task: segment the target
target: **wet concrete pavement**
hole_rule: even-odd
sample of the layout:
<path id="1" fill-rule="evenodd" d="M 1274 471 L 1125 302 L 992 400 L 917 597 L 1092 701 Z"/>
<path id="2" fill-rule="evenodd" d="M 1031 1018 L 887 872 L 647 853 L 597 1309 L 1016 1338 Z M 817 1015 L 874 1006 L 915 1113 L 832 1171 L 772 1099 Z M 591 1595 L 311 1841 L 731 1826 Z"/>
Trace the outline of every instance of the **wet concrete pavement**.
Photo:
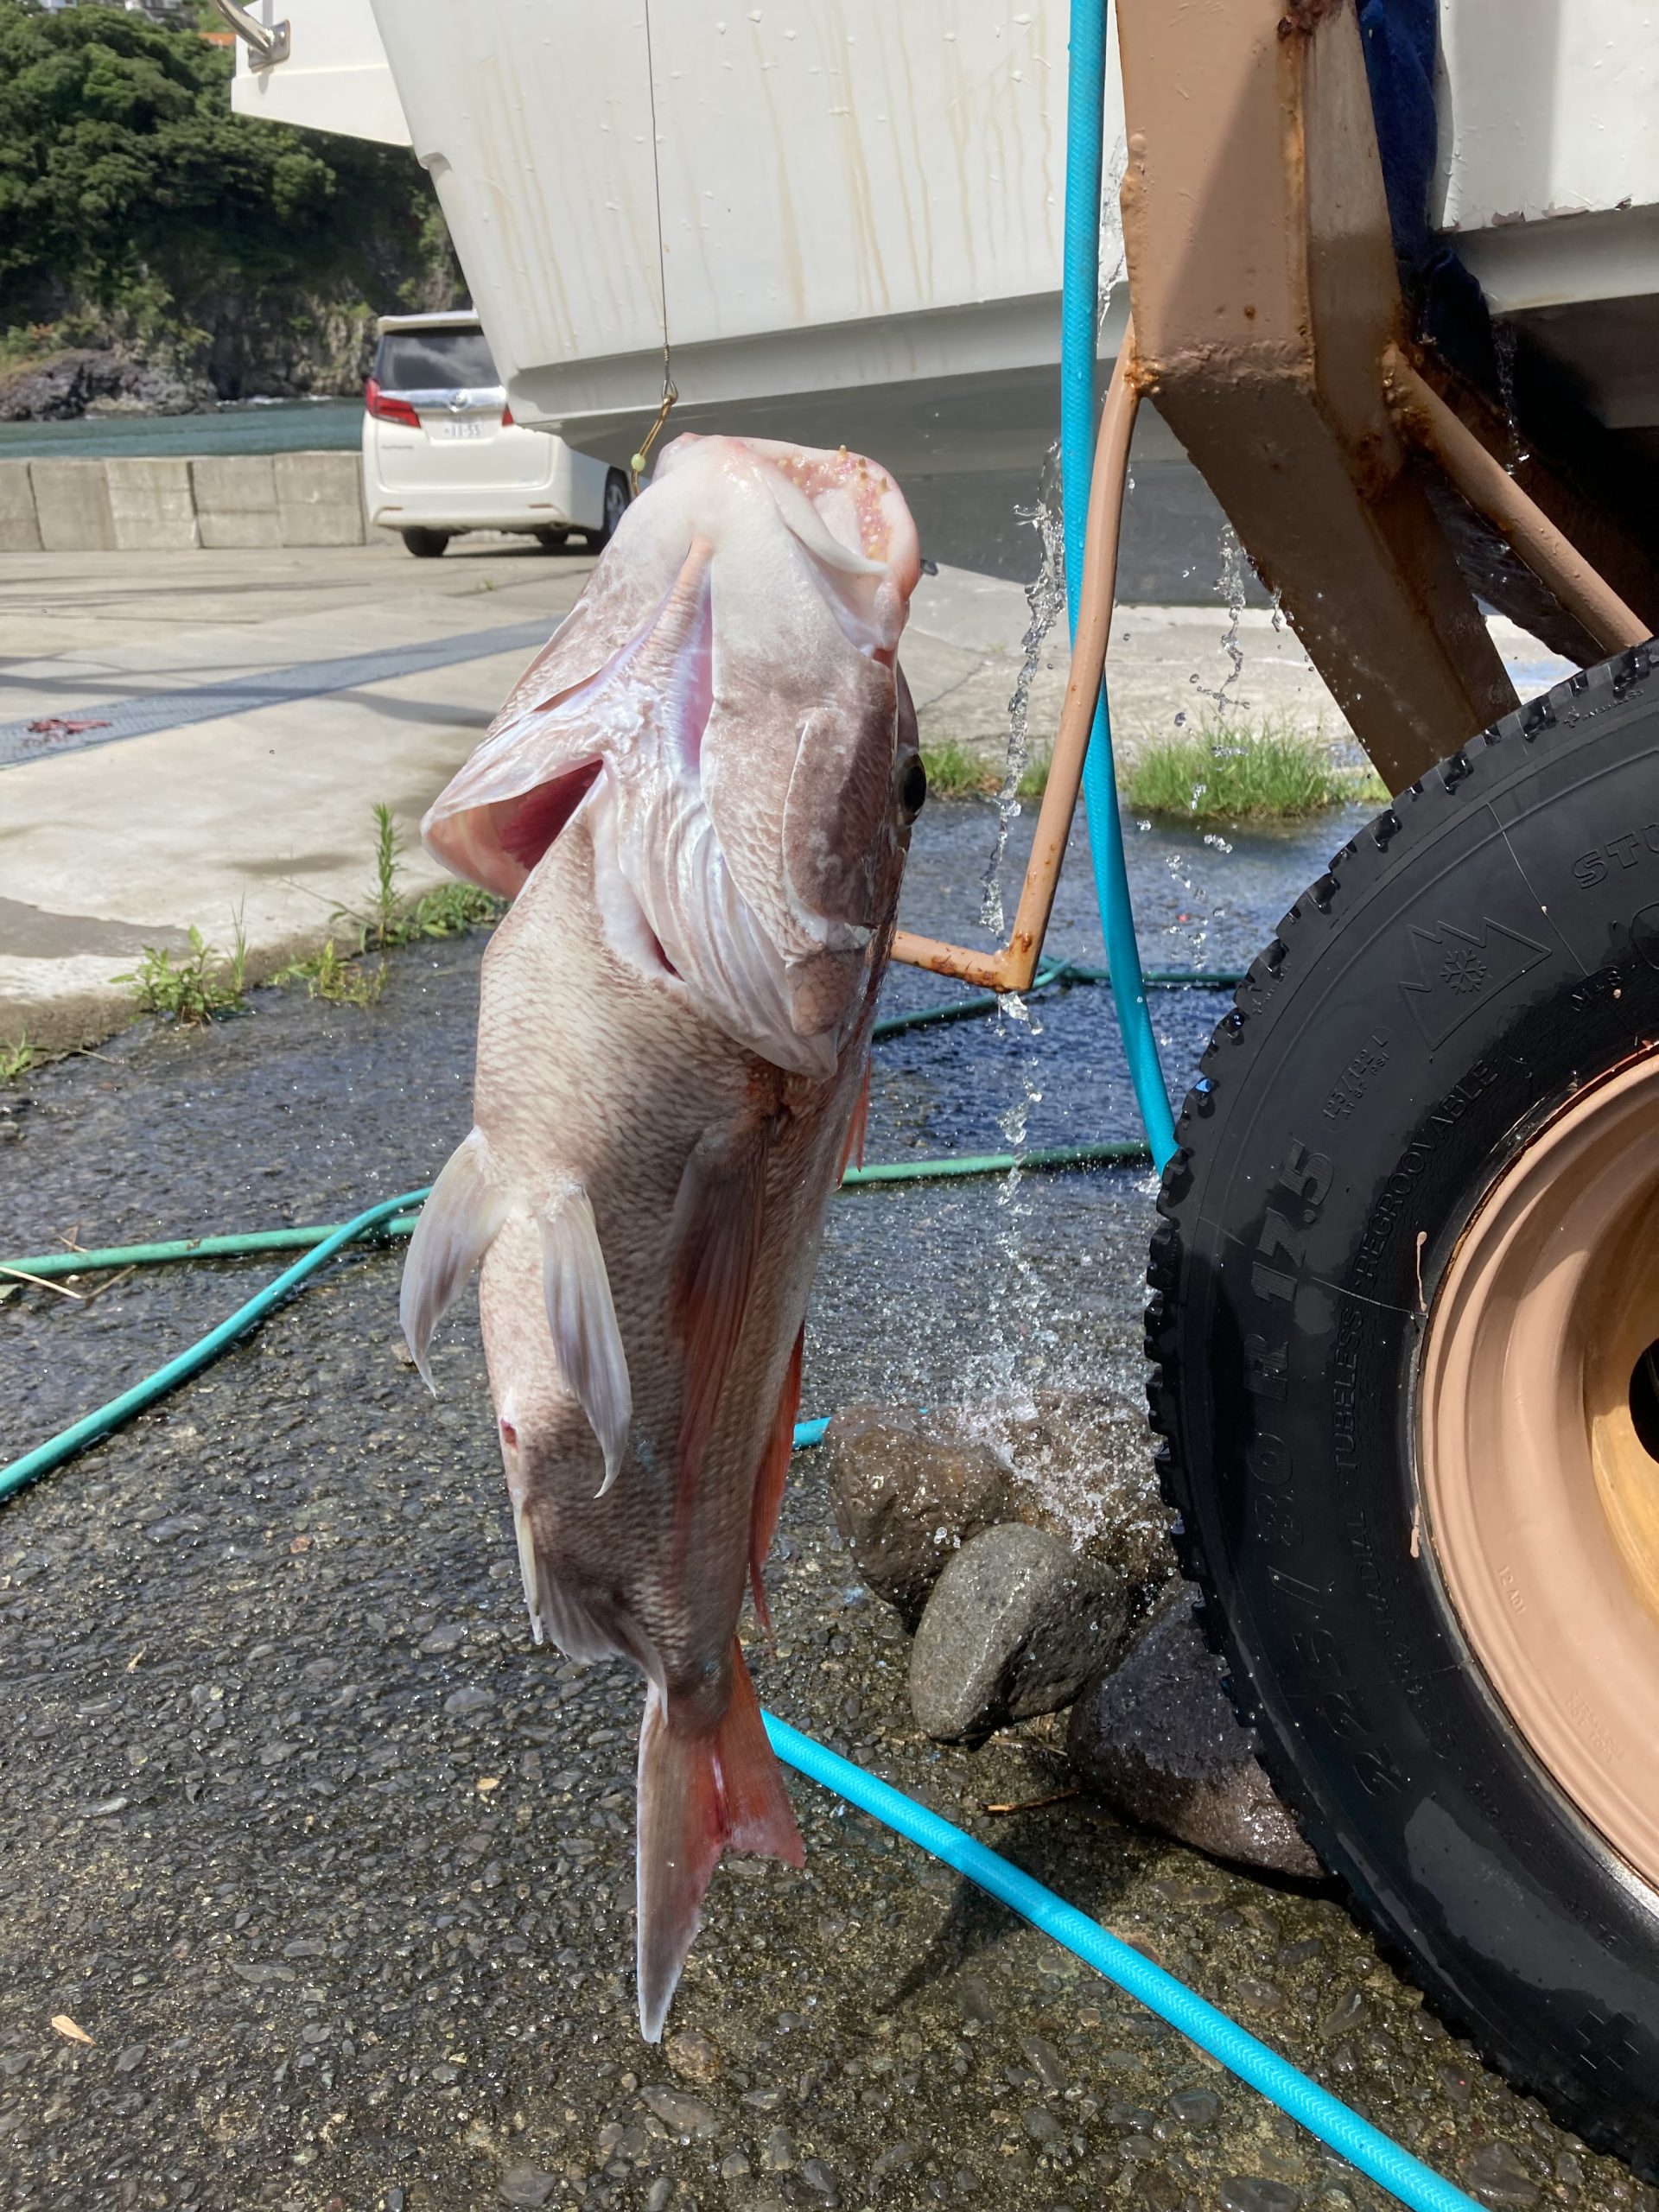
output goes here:
<path id="1" fill-rule="evenodd" d="M 16 2211 L 468 2212 L 493 2203 L 709 2212 L 861 2204 L 1208 2212 L 1369 2212 L 1385 2200 L 1189 2046 L 1007 1914 L 804 1782 L 793 1781 L 808 1871 L 733 1861 L 721 1870 L 662 2050 L 639 2043 L 632 1988 L 633 1676 L 534 1649 L 524 1618 L 470 1299 L 441 1333 L 435 1404 L 399 1352 L 392 1254 L 347 1257 L 200 1381 L 0 1512 L 0 1672 L 11 1736 L 0 1777 L 0 2173 Z M 1554 2127 L 1440 2030 L 1329 1892 L 1242 1874 L 1114 1821 L 1084 1799 L 993 1816 L 1053 1788 L 1052 1732 L 1041 1725 L 969 1754 L 919 1740 L 905 1702 L 906 1646 L 895 1618 L 857 1586 L 810 1453 L 798 1458 L 772 1573 L 778 1656 L 752 1655 L 765 1703 L 958 1820 L 1156 1956 L 1491 2206 L 1659 2207 L 1659 2197 Z M 328 1218 L 426 1180 L 466 1125 L 479 939 L 396 954 L 385 997 L 365 1011 L 261 993 L 254 1014 L 193 1036 L 143 1027 L 0 1096 L 0 1189 L 7 1250 Z M 1120 1172 L 852 1193 L 836 1201 L 811 1316 L 805 1410 L 877 1395 L 932 1400 L 1062 1380 L 1136 1389 L 1147 1176 Z M 1133 1130 L 1104 996 L 1080 989 L 1007 1020 L 897 1039 L 878 1063 L 870 1156 Z M 0 1454 L 9 1456 L 111 1394 L 231 1309 L 267 1267 L 143 1272 L 81 1304 L 22 1288 L 0 1306 Z M 1162 963 L 1238 961 L 1344 831 L 1330 821 L 1293 839 L 1136 844 L 1138 893 Z M 906 919 L 960 932 L 988 836 L 984 816 L 937 807 L 918 843 Z M 1160 999 L 1172 1071 L 1186 1065 L 1224 1002 L 1209 992 Z M 1056 949 L 1097 956 L 1077 855 L 1064 887 Z M 894 1003 L 931 1002 L 938 982 L 903 975 Z"/>

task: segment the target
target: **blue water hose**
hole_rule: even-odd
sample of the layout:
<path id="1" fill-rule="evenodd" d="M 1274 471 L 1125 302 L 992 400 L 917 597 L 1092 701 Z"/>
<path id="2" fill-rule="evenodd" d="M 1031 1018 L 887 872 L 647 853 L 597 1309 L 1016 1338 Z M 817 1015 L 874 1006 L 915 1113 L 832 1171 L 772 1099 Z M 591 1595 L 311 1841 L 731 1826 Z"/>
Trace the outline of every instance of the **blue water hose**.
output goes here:
<path id="1" fill-rule="evenodd" d="M 1061 384 L 1061 445 L 1065 560 L 1070 631 L 1075 641 L 1097 423 L 1096 366 L 1106 39 L 1105 0 L 1073 0 L 1071 10 L 1063 273 Z M 1155 1165 L 1160 1173 L 1176 1149 L 1173 1118 L 1150 1017 L 1128 888 L 1107 694 L 1103 682 L 1085 757 L 1083 787 L 1096 887 L 1115 1002 L 1131 1080 Z"/>
<path id="2" fill-rule="evenodd" d="M 292 1291 L 328 1262 L 342 1248 L 425 1198 L 424 1187 L 379 1203 L 340 1227 L 200 1339 L 128 1390 L 0 1470 L 0 1500 L 9 1497 L 41 1476 L 54 1469 L 156 1402 L 217 1359 L 231 1344 L 258 1323 Z"/>
<path id="3" fill-rule="evenodd" d="M 1159 1966 L 966 1832 L 768 1713 L 763 1718 L 772 1748 L 780 1759 L 969 1878 L 1167 2022 L 1415 2212 L 1478 2212 L 1471 2199 Z"/>

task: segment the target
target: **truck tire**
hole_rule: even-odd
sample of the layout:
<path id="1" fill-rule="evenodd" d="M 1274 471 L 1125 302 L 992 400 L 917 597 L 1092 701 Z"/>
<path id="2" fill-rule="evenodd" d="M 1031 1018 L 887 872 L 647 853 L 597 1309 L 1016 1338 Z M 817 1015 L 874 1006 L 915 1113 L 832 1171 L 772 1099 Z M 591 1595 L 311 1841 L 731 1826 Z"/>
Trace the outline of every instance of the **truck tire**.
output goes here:
<path id="1" fill-rule="evenodd" d="M 1651 2176 L 1659 2169 L 1659 649 L 1640 646 L 1530 702 L 1398 798 L 1290 911 L 1215 1034 L 1181 1116 L 1152 1253 L 1147 1329 L 1153 1424 L 1178 1536 L 1241 1708 L 1313 1847 L 1446 2019 L 1562 2122 Z"/>

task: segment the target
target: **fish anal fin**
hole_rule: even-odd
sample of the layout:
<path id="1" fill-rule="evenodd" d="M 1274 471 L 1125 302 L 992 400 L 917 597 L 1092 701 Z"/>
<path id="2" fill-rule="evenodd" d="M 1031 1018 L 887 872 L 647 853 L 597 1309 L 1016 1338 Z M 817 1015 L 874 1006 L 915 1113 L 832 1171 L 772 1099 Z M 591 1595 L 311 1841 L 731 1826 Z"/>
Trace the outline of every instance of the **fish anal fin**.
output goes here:
<path id="1" fill-rule="evenodd" d="M 755 1611 L 770 1646 L 772 1636 L 772 1624 L 763 1577 L 764 1566 L 774 1538 L 793 1446 L 793 1432 L 798 1414 L 804 1342 L 804 1322 L 788 1362 L 778 1408 L 757 1475 L 752 1499 L 750 1533 L 750 1574 Z"/>
<path id="2" fill-rule="evenodd" d="M 400 1293 L 400 1319 L 409 1349 L 424 1381 L 436 1393 L 427 1359 L 433 1329 L 500 1229 L 507 1203 L 492 1180 L 487 1147 L 480 1132 L 474 1128 L 446 1162 L 422 1208 L 406 1256 Z"/>
<path id="3" fill-rule="evenodd" d="M 760 1710 L 739 1647 L 734 1644 L 729 1700 L 723 1717 L 713 1730 L 676 1727 L 671 1706 L 654 1685 L 649 1691 L 640 1738 L 639 1770 L 637 1965 L 640 2027 L 645 2040 L 657 2043 L 684 1961 L 700 1925 L 702 1900 L 724 1850 L 776 1857 L 798 1869 L 804 1865 L 804 1853 L 779 1764 L 765 1733 Z"/>
<path id="4" fill-rule="evenodd" d="M 586 1412 L 604 1453 L 605 1472 L 601 1496 L 614 1483 L 626 1452 L 632 1406 L 628 1368 L 591 1201 L 583 1185 L 571 1182 L 555 1192 L 537 1215 L 543 1249 L 544 1296 L 549 1328 L 562 1375 Z"/>
<path id="5" fill-rule="evenodd" d="M 849 1164 L 855 1164 L 861 1170 L 864 1164 L 870 1096 L 872 1067 L 870 1059 L 867 1054 L 862 1077 L 849 1127 L 837 1178 L 845 1174 Z"/>
<path id="6" fill-rule="evenodd" d="M 676 1257 L 672 1287 L 673 1316 L 683 1353 L 682 1412 L 676 1500 L 677 1521 L 683 1540 L 710 1431 L 741 1330 L 761 1239 L 770 1122 L 754 1120 L 733 1131 L 708 1132 L 688 1157 L 677 1196 L 671 1241 Z"/>

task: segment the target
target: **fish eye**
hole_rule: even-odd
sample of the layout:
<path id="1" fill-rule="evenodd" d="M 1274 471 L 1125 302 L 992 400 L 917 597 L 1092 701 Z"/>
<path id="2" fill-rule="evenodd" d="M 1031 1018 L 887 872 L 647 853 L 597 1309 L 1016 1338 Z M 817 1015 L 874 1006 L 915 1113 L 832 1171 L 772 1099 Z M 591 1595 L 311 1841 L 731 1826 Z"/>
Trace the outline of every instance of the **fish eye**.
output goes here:
<path id="1" fill-rule="evenodd" d="M 900 807 L 907 819 L 913 819 L 919 812 L 927 795 L 927 777 L 920 753 L 912 753 L 901 768 L 899 782 L 898 793 Z"/>

